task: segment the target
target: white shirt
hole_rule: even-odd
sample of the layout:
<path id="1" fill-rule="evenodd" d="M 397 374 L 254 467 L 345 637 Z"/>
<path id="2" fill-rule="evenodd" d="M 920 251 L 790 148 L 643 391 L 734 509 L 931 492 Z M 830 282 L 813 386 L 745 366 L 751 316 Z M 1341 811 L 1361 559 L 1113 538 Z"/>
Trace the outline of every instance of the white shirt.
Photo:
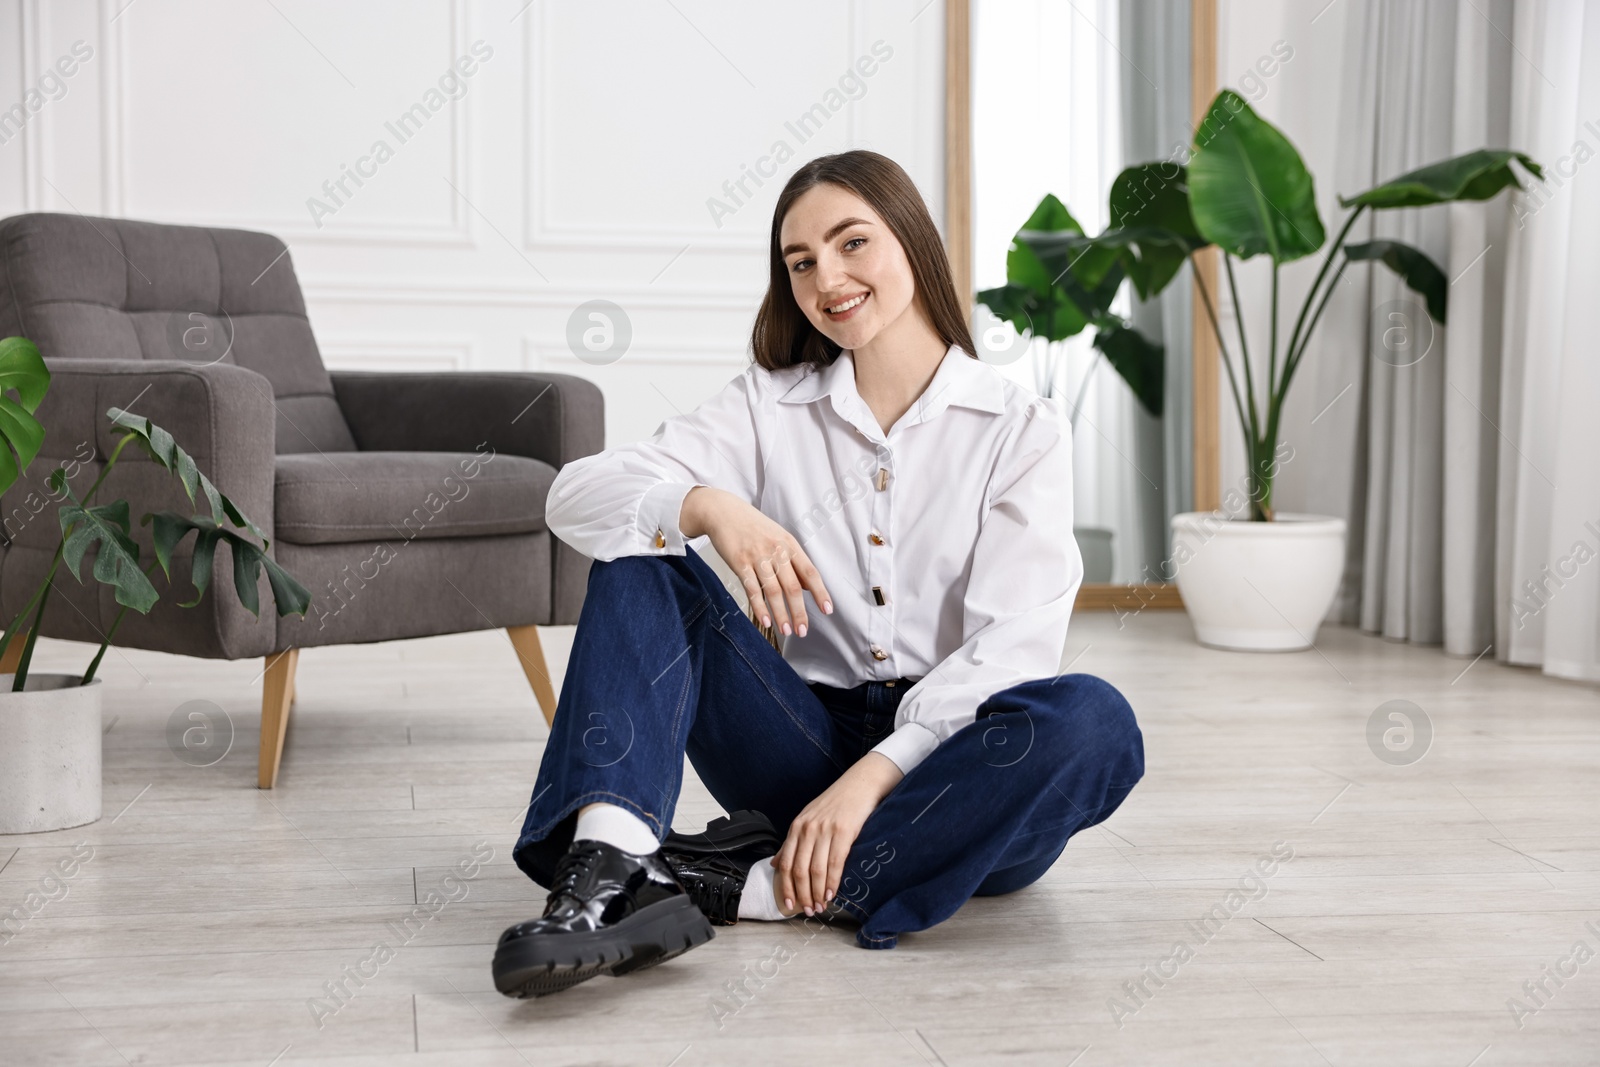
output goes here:
<path id="1" fill-rule="evenodd" d="M 1042 399 L 951 345 L 927 388 L 886 434 L 856 388 L 853 354 L 845 349 L 826 369 L 807 364 L 771 371 L 753 364 L 693 412 L 665 419 L 651 439 L 568 462 L 558 473 L 547 500 L 547 523 L 557 537 L 592 558 L 687 554 L 679 522 L 683 497 L 697 484 L 723 489 L 751 503 L 794 535 L 821 574 L 835 607 L 828 616 L 807 596 L 808 634 L 779 636 L 782 656 L 804 679 L 846 689 L 870 680 L 916 679 L 899 704 L 892 733 L 874 748 L 908 772 L 954 732 L 975 720 L 978 705 L 999 689 L 1057 675 L 1083 566 L 1072 532 L 1072 440 L 1060 399 Z M 710 537 L 688 541 L 702 553 Z"/>

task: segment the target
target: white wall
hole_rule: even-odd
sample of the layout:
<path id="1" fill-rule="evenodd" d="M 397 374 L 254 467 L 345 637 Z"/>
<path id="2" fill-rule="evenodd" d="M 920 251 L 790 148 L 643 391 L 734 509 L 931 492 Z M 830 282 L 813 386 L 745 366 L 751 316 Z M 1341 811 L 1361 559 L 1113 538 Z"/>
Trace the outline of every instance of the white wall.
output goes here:
<path id="1" fill-rule="evenodd" d="M 1291 0 L 1219 0 L 1218 80 L 1222 86 L 1242 93 L 1260 115 L 1278 127 L 1297 148 L 1313 176 L 1322 221 L 1331 241 L 1345 215 L 1335 196 L 1359 191 L 1333 187 L 1341 54 L 1348 4 Z M 1279 438 L 1299 450 L 1314 447 L 1312 418 L 1319 433 L 1329 420 L 1354 411 L 1357 398 L 1355 387 L 1336 400 L 1340 389 L 1324 387 L 1310 365 L 1314 350 L 1292 380 Z M 1236 265 L 1261 413 L 1265 419 L 1266 352 L 1270 330 L 1270 273 L 1267 256 L 1259 256 L 1245 264 Z M 1221 373 L 1221 470 L 1223 491 L 1236 486 L 1243 492 L 1246 463 L 1238 417 Z M 1279 334 L 1282 347 L 1321 261 L 1321 252 L 1285 267 L 1281 276 Z M 1274 494 L 1274 505 L 1282 511 L 1306 511 L 1308 469 L 1291 461 L 1283 467 Z M 1231 352 L 1238 359 L 1234 314 L 1223 291 L 1220 323 Z M 1281 41 L 1293 52 L 1287 62 L 1255 66 Z M 1318 418 L 1331 402 L 1334 407 Z"/>
<path id="2" fill-rule="evenodd" d="M 24 104 L 22 133 L 0 144 L 0 217 L 39 209 L 270 230 L 288 242 L 326 361 L 333 367 L 557 370 L 591 377 L 607 392 L 609 445 L 649 436 L 664 417 L 696 406 L 744 366 L 748 330 L 766 278 L 765 235 L 781 182 L 807 158 L 856 146 L 885 152 L 906 167 L 943 220 L 943 12 L 940 0 L 829 0 L 753 5 L 721 0 L 532 0 L 238 0 L 0 0 L 0 110 Z M 569 316 L 589 299 L 610 299 L 627 313 L 634 336 L 624 357 L 604 365 L 578 359 L 566 343 Z M 780 141 L 794 155 L 720 220 L 706 203 L 723 192 Z M 460 56 L 472 74 L 432 99 L 438 106 L 404 141 L 386 126 L 428 94 Z M 393 155 L 361 165 L 371 175 L 336 202 L 322 187 L 365 158 L 382 139 Z M 817 104 L 837 106 L 804 141 L 787 125 Z M 50 68 L 80 40 L 94 55 L 57 82 Z M 838 86 L 863 55 L 872 74 Z M 310 197 L 333 210 L 314 218 Z"/>

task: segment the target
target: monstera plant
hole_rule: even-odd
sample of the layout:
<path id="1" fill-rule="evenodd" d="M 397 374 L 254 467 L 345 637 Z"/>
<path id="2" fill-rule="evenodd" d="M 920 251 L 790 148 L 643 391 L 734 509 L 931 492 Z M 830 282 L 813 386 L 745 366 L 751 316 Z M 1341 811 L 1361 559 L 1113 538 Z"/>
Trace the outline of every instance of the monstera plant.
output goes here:
<path id="1" fill-rule="evenodd" d="M 170 562 L 175 549 L 191 531 L 196 533 L 190 578 L 196 595 L 178 606 L 193 607 L 202 599 L 211 581 L 216 548 L 225 543 L 233 557 L 235 590 L 243 606 L 259 615 L 258 584 L 264 568 L 279 616 L 307 611 L 311 595 L 296 579 L 266 554 L 270 541 L 202 472 L 169 433 L 139 415 L 114 407 L 105 412 L 119 440 L 100 473 L 80 499 L 69 483 L 67 469 L 59 466 L 47 479 L 54 498 L 60 501 L 58 516 L 62 535 L 45 577 L 0 636 L 0 660 L 20 631 L 27 635 L 12 685 L 13 692 L 23 691 L 40 627 L 62 561 L 82 583 L 82 561 L 90 548 L 97 548 L 91 577 L 112 588 L 120 608 L 79 684 L 89 685 L 128 608 L 147 614 L 161 597 L 150 576 L 158 565 L 170 581 Z M 41 449 L 45 432 L 33 414 L 48 388 L 50 375 L 35 345 L 22 337 L 0 339 L 0 494 L 12 486 Z M 146 565 L 141 560 L 141 546 L 131 538 L 130 509 L 125 499 L 97 505 L 91 502 L 129 444 L 133 443 L 179 480 L 191 504 L 204 497 L 205 511 L 187 516 L 169 510 L 145 514 L 139 522 L 151 526 L 155 559 Z M 4 394 L 14 389 L 17 401 Z M 261 539 L 258 546 L 246 533 Z"/>
<path id="2" fill-rule="evenodd" d="M 1422 298 L 1429 315 L 1442 326 L 1446 319 L 1448 284 L 1444 273 L 1423 251 L 1395 240 L 1380 239 L 1351 244 L 1346 241 L 1365 212 L 1487 200 L 1508 187 L 1523 188 L 1512 163 L 1542 179 L 1541 167 L 1522 152 L 1484 148 L 1416 169 L 1339 202 L 1347 212 L 1331 244 L 1318 213 L 1311 174 L 1291 142 L 1230 89 L 1217 95 L 1198 130 L 1187 166 L 1172 162 L 1144 163 L 1124 170 L 1109 189 L 1109 225 L 1099 236 L 1085 236 L 1064 209 L 1038 212 L 1018 235 L 1012 252 L 1026 267 L 1017 284 L 979 295 L 1003 317 L 1021 316 L 1050 330 L 1091 322 L 1101 327 L 1096 343 L 1105 352 L 1117 347 L 1141 366 L 1151 345 L 1106 311 L 1118 285 L 1127 277 L 1141 298 L 1149 300 L 1171 283 L 1188 257 L 1212 244 L 1219 248 L 1235 313 L 1243 388 L 1218 321 L 1214 296 L 1202 287 L 1200 295 L 1220 348 L 1247 452 L 1250 520 L 1273 519 L 1272 493 L 1282 409 L 1287 392 L 1330 297 L 1350 264 L 1382 262 Z M 1234 274 L 1234 260 L 1267 255 L 1272 270 L 1265 388 L 1256 386 Z M 1283 265 L 1324 252 L 1315 280 L 1284 339 L 1280 326 L 1279 277 Z"/>

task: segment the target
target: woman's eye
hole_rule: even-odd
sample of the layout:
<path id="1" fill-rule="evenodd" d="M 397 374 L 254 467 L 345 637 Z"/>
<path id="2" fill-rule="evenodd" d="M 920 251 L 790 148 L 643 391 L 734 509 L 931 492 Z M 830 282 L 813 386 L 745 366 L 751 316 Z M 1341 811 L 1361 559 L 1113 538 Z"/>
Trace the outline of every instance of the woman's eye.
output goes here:
<path id="1" fill-rule="evenodd" d="M 847 250 L 851 250 L 855 246 L 859 244 L 865 244 L 867 240 L 865 237 L 856 237 L 847 241 L 843 247 Z"/>
<path id="2" fill-rule="evenodd" d="M 791 271 L 795 273 L 800 273 L 811 264 L 811 260 L 800 260 L 791 265 Z"/>

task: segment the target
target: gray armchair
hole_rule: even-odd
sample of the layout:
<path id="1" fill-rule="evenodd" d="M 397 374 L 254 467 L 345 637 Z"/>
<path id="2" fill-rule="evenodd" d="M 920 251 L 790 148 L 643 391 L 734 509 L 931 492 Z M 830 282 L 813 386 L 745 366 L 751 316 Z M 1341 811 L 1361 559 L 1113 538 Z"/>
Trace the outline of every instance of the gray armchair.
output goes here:
<path id="1" fill-rule="evenodd" d="M 127 407 L 170 431 L 203 470 L 272 540 L 271 554 L 312 592 L 307 615 L 277 617 L 267 596 L 254 617 L 231 596 L 210 594 L 194 609 L 179 609 L 168 595 L 146 616 L 130 612 L 117 631 L 115 644 L 209 658 L 265 657 L 258 785 L 269 789 L 277 782 L 299 649 L 505 627 L 548 723 L 556 702 L 536 627 L 577 622 L 591 561 L 552 536 L 543 520 L 546 495 L 560 466 L 604 447 L 603 398 L 593 382 L 561 373 L 328 373 L 322 362 L 284 243 L 265 233 L 39 213 L 0 220 L 0 336 L 24 335 L 40 346 L 53 382 L 36 415 L 46 428 L 45 447 L 28 472 L 0 500 L 0 615 L 9 621 L 42 579 L 61 533 L 45 482 L 57 465 L 76 459 L 80 494 L 94 480 L 116 440 L 103 413 L 111 406 Z M 61 571 L 41 635 L 99 643 L 118 608 L 109 589 Z M 149 458 L 128 448 L 102 492 L 129 500 L 134 517 L 159 509 L 192 510 L 175 481 Z M 219 552 L 213 586 L 230 587 L 231 559 Z M 188 544 L 173 565 L 175 585 L 187 589 Z M 11 670 L 23 644 L 13 640 L 0 672 Z M 151 553 L 149 527 L 134 525 L 134 538 Z"/>

